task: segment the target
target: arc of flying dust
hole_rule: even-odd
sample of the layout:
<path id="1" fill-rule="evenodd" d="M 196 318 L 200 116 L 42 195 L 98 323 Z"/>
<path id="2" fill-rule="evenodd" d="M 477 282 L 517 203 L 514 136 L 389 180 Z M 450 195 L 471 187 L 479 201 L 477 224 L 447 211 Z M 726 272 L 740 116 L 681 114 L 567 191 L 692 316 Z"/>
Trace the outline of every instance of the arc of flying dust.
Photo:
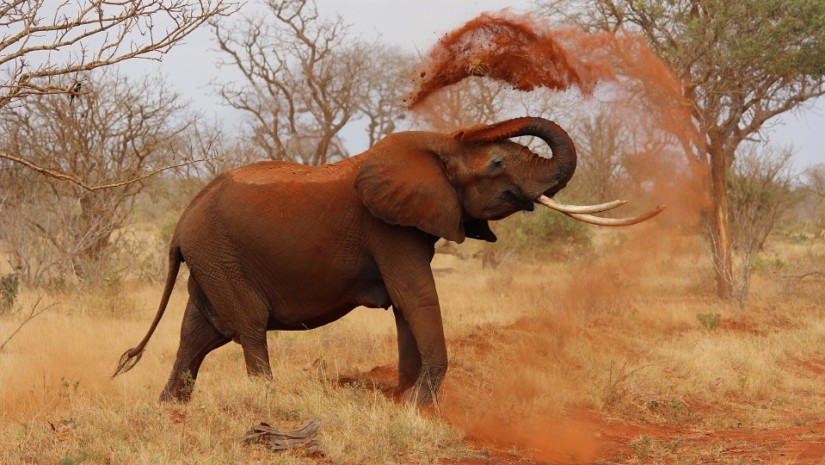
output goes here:
<path id="1" fill-rule="evenodd" d="M 570 58 L 564 48 L 552 36 L 550 32 L 538 32 L 527 17 L 511 18 L 484 13 L 458 29 L 445 35 L 428 54 L 428 60 L 407 103 L 408 109 L 413 110 L 432 94 L 443 88 L 457 83 L 471 76 L 484 77 L 509 83 L 517 90 L 528 91 L 541 87 L 557 90 L 566 90 L 574 86 L 581 90 L 585 95 L 590 95 L 600 79 L 616 79 L 611 70 Z M 622 205 L 627 201 L 619 200 L 597 205 L 585 206 L 566 205 L 558 201 L 542 195 L 536 202 L 584 222 L 605 226 L 627 226 L 648 220 L 659 214 L 666 206 L 658 206 L 648 213 L 632 218 L 602 218 L 590 214 L 606 211 Z"/>

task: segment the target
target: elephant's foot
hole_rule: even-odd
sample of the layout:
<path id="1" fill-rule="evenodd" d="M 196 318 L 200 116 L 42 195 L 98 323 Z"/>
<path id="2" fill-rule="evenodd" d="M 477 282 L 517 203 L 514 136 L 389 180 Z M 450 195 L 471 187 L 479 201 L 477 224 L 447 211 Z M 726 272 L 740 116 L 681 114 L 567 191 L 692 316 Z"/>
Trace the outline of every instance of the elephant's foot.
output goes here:
<path id="1" fill-rule="evenodd" d="M 440 367 L 431 367 L 422 371 L 414 385 L 403 393 L 402 397 L 406 402 L 413 403 L 419 406 L 429 406 L 437 403 L 437 396 L 440 385 L 446 373 L 446 366 Z M 401 383 L 398 388 L 402 388 Z"/>
<path id="2" fill-rule="evenodd" d="M 425 407 L 435 405 L 437 405 L 437 393 L 428 387 L 420 387 L 416 385 L 401 394 L 401 399 L 408 403 L 416 405 L 420 407 Z"/>
<path id="3" fill-rule="evenodd" d="M 407 373 L 403 370 L 399 370 L 398 381 L 397 385 L 393 391 L 393 396 L 399 397 L 414 386 L 418 375 L 419 370 L 415 370 L 415 374 L 413 375 Z"/>
<path id="4" fill-rule="evenodd" d="M 179 377 L 170 378 L 170 379 L 160 395 L 160 402 L 174 402 L 187 403 L 190 401 L 194 387 L 195 380 L 187 371 Z"/>

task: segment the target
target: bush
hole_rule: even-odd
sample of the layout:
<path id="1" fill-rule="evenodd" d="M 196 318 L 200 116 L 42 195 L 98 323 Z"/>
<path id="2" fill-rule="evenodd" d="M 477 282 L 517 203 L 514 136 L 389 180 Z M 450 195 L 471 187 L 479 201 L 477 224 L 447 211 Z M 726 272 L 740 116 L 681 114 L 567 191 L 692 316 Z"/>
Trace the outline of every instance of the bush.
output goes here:
<path id="1" fill-rule="evenodd" d="M 495 234 L 500 238 L 498 242 L 485 244 L 480 254 L 485 265 L 495 265 L 509 257 L 520 259 L 544 255 L 565 256 L 569 254 L 589 249 L 592 244 L 590 230 L 587 225 L 557 212 L 543 208 L 536 211 L 514 215 L 496 224 Z"/>
<path id="2" fill-rule="evenodd" d="M 0 315 L 11 311 L 18 295 L 19 289 L 19 274 L 20 268 L 17 268 L 11 273 L 0 276 Z"/>

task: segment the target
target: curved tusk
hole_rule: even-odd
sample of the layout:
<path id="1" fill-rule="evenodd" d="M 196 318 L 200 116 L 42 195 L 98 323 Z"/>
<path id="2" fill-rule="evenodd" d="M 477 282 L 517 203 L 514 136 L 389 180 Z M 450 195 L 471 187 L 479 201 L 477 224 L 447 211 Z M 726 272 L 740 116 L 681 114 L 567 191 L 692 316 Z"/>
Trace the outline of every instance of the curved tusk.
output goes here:
<path id="1" fill-rule="evenodd" d="M 624 200 L 617 200 L 600 204 L 583 206 L 571 205 L 567 205 L 545 195 L 541 195 L 536 201 L 541 204 L 547 207 L 564 213 L 583 214 L 603 212 L 623 205 L 628 202 Z"/>
<path id="2" fill-rule="evenodd" d="M 631 225 L 646 221 L 654 217 L 663 211 L 667 207 L 664 205 L 660 205 L 653 210 L 645 214 L 639 216 L 628 218 L 603 218 L 587 214 L 565 213 L 567 215 L 582 222 L 604 226 L 624 226 Z"/>

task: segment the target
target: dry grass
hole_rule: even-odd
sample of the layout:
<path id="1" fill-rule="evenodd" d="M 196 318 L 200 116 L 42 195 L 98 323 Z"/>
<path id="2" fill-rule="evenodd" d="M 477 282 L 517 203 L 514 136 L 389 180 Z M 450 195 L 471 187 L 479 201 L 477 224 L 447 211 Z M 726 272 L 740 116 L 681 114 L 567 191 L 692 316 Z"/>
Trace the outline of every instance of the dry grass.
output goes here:
<path id="1" fill-rule="evenodd" d="M 322 420 L 319 441 L 329 463 L 430 463 L 470 455 L 465 438 L 553 463 L 738 463 L 721 452 L 734 440 L 729 437 L 708 443 L 690 439 L 701 433 L 817 425 L 825 419 L 822 379 L 825 369 L 825 291 L 810 283 L 778 280 L 770 269 L 756 273 L 751 308 L 743 310 L 723 305 L 710 296 L 707 264 L 695 253 L 657 251 L 654 259 L 619 249 L 599 257 L 584 257 L 572 263 L 510 263 L 494 270 L 482 269 L 477 261 L 438 256 L 436 265 L 451 361 L 438 412 L 421 412 L 386 398 L 381 392 L 338 384 L 339 376 L 369 372 L 373 367 L 395 366 L 395 332 L 391 312 L 362 309 L 327 327 L 300 333 L 269 333 L 274 381 L 247 380 L 240 347 L 232 343 L 207 357 L 190 405 L 161 405 L 156 401 L 174 357 L 184 299 L 181 286 L 139 366 L 114 381 L 108 378 L 121 352 L 139 342 L 153 316 L 161 286 L 133 285 L 48 297 L 59 305 L 26 327 L 0 356 L 0 463 L 317 463 L 299 453 L 274 454 L 262 448 L 241 446 L 236 442 L 250 426 L 263 420 L 288 430 L 310 417 Z M 787 244 L 765 253 L 788 262 L 821 264 L 823 244 Z M 640 435 L 611 440 L 609 424 L 634 424 Z M 0 319 L 0 338 L 16 324 L 16 315 Z M 23 307 L 35 297 L 25 293 Z"/>
<path id="2" fill-rule="evenodd" d="M 0 463 L 270 463 L 274 456 L 265 450 L 239 446 L 236 442 L 252 425 L 264 420 L 288 430 L 307 418 L 319 418 L 323 424 L 319 440 L 326 455 L 333 463 L 429 462 L 433 457 L 456 455 L 464 450 L 460 433 L 448 425 L 404 405 L 398 405 L 375 391 L 337 386 L 338 372 L 360 370 L 392 362 L 394 355 L 392 316 L 363 309 L 338 324 L 306 333 L 270 333 L 275 379 L 271 382 L 247 379 L 240 348 L 233 344 L 211 354 L 205 362 L 193 402 L 186 406 L 165 406 L 156 401 L 175 354 L 184 295 L 176 292 L 169 311 L 139 366 L 127 375 L 114 380 L 108 378 L 120 353 L 138 341 L 150 320 L 159 289 L 142 287 L 126 291 L 134 306 L 145 310 L 117 315 L 109 306 L 124 299 L 101 293 L 96 313 L 90 309 L 91 296 L 61 296 L 65 301 L 46 315 L 31 323 L 0 358 L 0 382 L 3 386 L 0 402 L 2 440 Z M 277 456 L 279 463 L 313 462 L 297 453 Z M 0 328 L 0 335 L 15 322 L 7 319 Z"/>

